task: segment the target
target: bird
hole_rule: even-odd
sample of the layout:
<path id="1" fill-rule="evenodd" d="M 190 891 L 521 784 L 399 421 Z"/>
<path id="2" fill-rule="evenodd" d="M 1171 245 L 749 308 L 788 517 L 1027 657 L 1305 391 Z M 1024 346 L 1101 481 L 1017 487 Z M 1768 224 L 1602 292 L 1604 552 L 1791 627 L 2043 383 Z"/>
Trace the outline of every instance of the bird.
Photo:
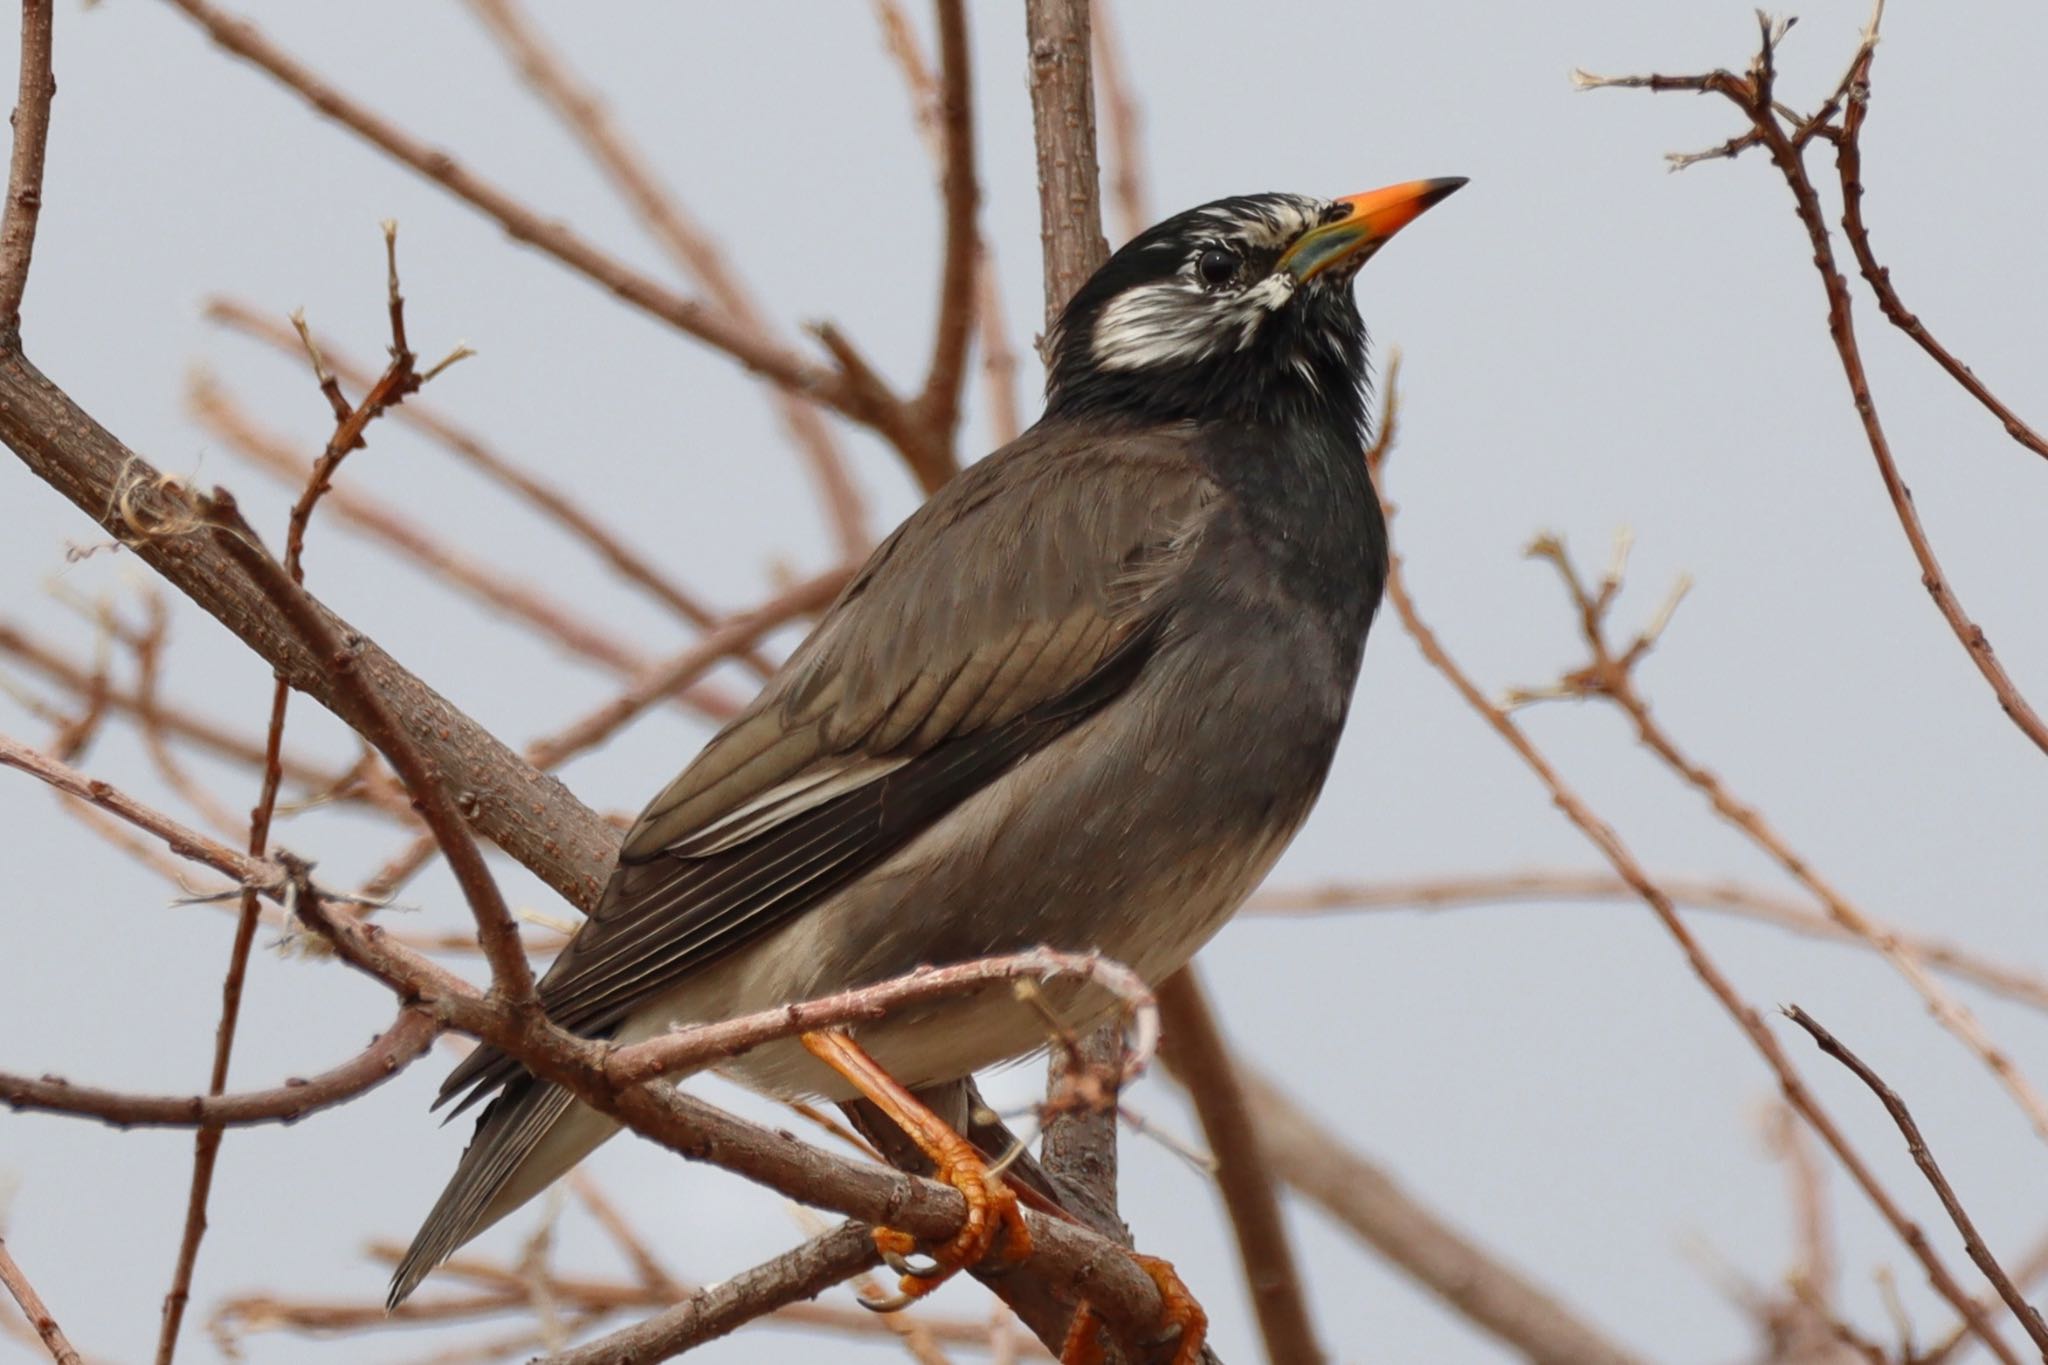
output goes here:
<path id="1" fill-rule="evenodd" d="M 1368 424 L 1367 333 L 1351 286 L 1361 267 L 1407 224 L 1467 182 L 1438 177 L 1335 199 L 1275 192 L 1223 198 L 1168 218 L 1124 244 L 1077 290 L 1045 337 L 1046 402 L 1038 423 L 953 478 L 878 546 L 763 689 L 637 817 L 601 899 L 539 981 L 540 1004 L 558 1027 L 621 1044 L 961 961 L 1040 946 L 1105 954 L 1154 984 L 1181 968 L 1247 898 L 1304 822 L 1330 770 L 1387 573 L 1387 528 L 1362 455 Z M 1044 1015 L 1003 988 L 839 1031 L 770 1043 L 721 1063 L 723 1072 L 766 1094 L 878 1103 L 968 1195 L 999 1206 L 955 1261 L 988 1251 L 1001 1223 L 1017 1230 L 1013 1197 L 960 1151 L 961 1099 L 973 1073 L 1046 1048 Z M 435 1104 L 488 1102 L 457 1170 L 393 1274 L 393 1309 L 450 1253 L 537 1195 L 619 1127 L 486 1044 L 455 1066 Z M 1113 998 L 1078 988 L 1053 998 L 1077 1028 L 1111 1009 Z"/>

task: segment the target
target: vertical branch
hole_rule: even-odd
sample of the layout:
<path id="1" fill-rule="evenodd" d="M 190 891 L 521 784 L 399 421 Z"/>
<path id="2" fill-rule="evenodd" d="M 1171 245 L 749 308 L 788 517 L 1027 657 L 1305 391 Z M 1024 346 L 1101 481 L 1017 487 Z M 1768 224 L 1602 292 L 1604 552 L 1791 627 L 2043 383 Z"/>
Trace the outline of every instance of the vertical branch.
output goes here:
<path id="1" fill-rule="evenodd" d="M 1141 110 L 1131 88 L 1118 26 L 1109 0 L 1096 0 L 1093 22 L 1093 49 L 1100 100 L 1105 112 L 1112 166 L 1109 178 L 1110 198 L 1116 209 L 1118 236 L 1127 242 L 1150 223 L 1143 151 Z"/>
<path id="2" fill-rule="evenodd" d="M 1192 965 L 1165 981 L 1157 992 L 1162 1024 L 1162 1059 L 1191 1098 L 1217 1163 L 1216 1176 L 1237 1242 L 1243 1272 L 1270 1361 L 1314 1365 L 1327 1357 L 1317 1341 L 1281 1208 L 1272 1163 L 1260 1143 L 1254 1117 L 1235 1062 Z"/>
<path id="3" fill-rule="evenodd" d="M 1088 0 L 1029 0 L 1026 15 L 1045 276 L 1046 324 L 1050 329 L 1069 298 L 1108 257 L 1108 249 L 1101 225 L 1098 157 L 1091 71 L 1091 26 Z"/>
<path id="4" fill-rule="evenodd" d="M 976 313 L 976 274 L 980 255 L 977 223 L 979 200 L 972 113 L 971 67 L 964 0 L 936 0 L 940 76 L 937 97 L 937 129 L 943 148 L 941 189 L 945 212 L 944 249 L 941 271 L 938 310 L 926 383 L 916 403 L 930 440 L 949 474 L 957 465 L 954 443 L 967 355 Z"/>
<path id="5" fill-rule="evenodd" d="M 4 1238 L 0 1238 L 0 1286 L 4 1286 L 19 1306 L 57 1365 L 82 1365 L 82 1359 L 6 1247 Z M 48 7 L 46 3 L 44 7 L 46 18 Z"/>
<path id="6" fill-rule="evenodd" d="M 18 346 L 20 315 L 40 213 L 44 164 L 51 107 L 56 89 L 52 65 L 53 0 L 23 0 L 18 97 L 12 120 L 14 133 L 4 214 L 0 219 L 0 336 Z"/>
<path id="7" fill-rule="evenodd" d="M 1102 233 L 1091 68 L 1089 0 L 1028 0 L 1026 25 L 1038 175 L 1048 332 L 1074 291 L 1107 259 L 1108 249 Z M 1082 1109 L 1057 1115 L 1045 1127 L 1041 1152 L 1044 1167 L 1060 1184 L 1086 1188 L 1089 1202 L 1114 1210 L 1117 1167 L 1115 1112 L 1113 1105 L 1098 1113 Z M 1053 1057 L 1052 1084 L 1057 1086 L 1071 1064 L 1114 1072 L 1122 1056 L 1122 1029 L 1114 1020 L 1079 1040 L 1078 1058 Z"/>
<path id="8" fill-rule="evenodd" d="M 294 585 L 304 584 L 303 549 L 312 515 L 346 456 L 364 445 L 363 434 L 369 423 L 420 387 L 422 382 L 406 337 L 396 261 L 396 224 L 384 223 L 387 270 L 387 304 L 392 340 L 390 365 L 355 407 L 351 409 L 301 318 L 296 318 L 321 389 L 335 412 L 336 428 L 289 513 L 283 567 Z M 165 1297 L 156 1356 L 157 1365 L 172 1365 L 199 1250 L 207 1225 L 207 1206 L 224 1130 L 217 1125 L 202 1125 L 197 1131 L 185 1226 L 170 1288 Z M 225 975 L 208 1094 L 225 1094 L 249 960 L 261 910 L 258 890 L 246 885 L 241 895 L 237 926 Z M 290 691 L 289 679 L 275 671 L 258 801 L 251 813 L 248 854 L 259 861 L 265 856 L 282 780 L 282 749 Z"/>

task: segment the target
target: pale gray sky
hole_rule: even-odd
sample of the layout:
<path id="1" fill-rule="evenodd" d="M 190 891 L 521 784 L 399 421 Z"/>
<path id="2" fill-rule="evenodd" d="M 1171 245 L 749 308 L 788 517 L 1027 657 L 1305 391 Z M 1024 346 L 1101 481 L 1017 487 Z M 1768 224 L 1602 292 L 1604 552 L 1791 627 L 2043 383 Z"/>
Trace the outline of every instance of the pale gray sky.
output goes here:
<path id="1" fill-rule="evenodd" d="M 2048 767 L 2005 719 L 1928 603 L 1846 401 L 1807 247 L 1776 174 L 1755 158 L 1666 175 L 1660 154 L 1715 144 L 1738 127 L 1716 100 L 1572 91 L 1567 72 L 1740 66 L 1755 36 L 1745 3 L 1298 3 L 1234 10 L 1125 0 L 1118 10 L 1144 108 L 1156 212 L 1255 189 L 1342 194 L 1405 178 L 1462 173 L 1474 182 L 1367 268 L 1359 288 L 1378 345 L 1404 349 L 1406 421 L 1392 476 L 1414 591 L 1449 645 L 1489 688 L 1542 681 L 1579 657 L 1553 578 L 1518 555 L 1533 531 L 1554 528 L 1596 563 L 1619 525 L 1638 537 L 1624 619 L 1647 617 L 1680 569 L 1698 584 L 1643 678 L 1666 721 L 1868 911 L 2041 966 Z M 201 364 L 313 451 L 328 419 L 301 371 L 207 326 L 199 304 L 218 290 L 280 315 L 297 306 L 363 353 L 382 344 L 380 218 L 396 217 L 417 347 L 478 347 L 430 396 L 578 495 L 719 604 L 757 600 L 778 568 L 822 568 L 830 550 L 764 402 L 731 363 L 622 308 L 310 113 L 159 4 L 63 4 L 47 206 L 24 318 L 31 355 L 97 417 L 161 467 L 232 485 L 266 533 L 282 528 L 284 496 L 203 436 L 182 410 L 188 372 Z M 1791 1257 L 1790 1211 L 1758 1135 L 1768 1076 L 1642 910 L 1554 907 L 1237 923 L 1202 958 L 1243 1049 L 1435 1205 L 1635 1346 L 1672 1362 L 1739 1358 L 1749 1330 L 1685 1250 L 1695 1241 L 1766 1284 Z M 535 7 L 785 324 L 830 317 L 899 382 L 923 365 L 939 232 L 930 174 L 866 5 Z M 1897 4 L 1878 61 L 1865 171 L 1877 244 L 1911 303 L 2021 412 L 2047 418 L 2036 63 L 2048 26 L 2038 6 Z M 185 907 L 15 777 L 1 780 L 0 1068 L 159 1091 L 204 1084 L 230 920 Z M 1595 862 L 1523 769 L 1427 669 L 1390 617 L 1378 629 L 1336 775 L 1274 883 Z M 359 1247 L 412 1232 L 463 1141 L 427 1115 L 439 1059 L 335 1114 L 227 1137 L 185 1358 L 212 1358 L 203 1316 L 232 1291 L 373 1297 L 385 1274 Z M 459 5 L 254 5 L 252 18 L 343 86 L 650 271 L 665 264 Z M 152 1341 L 185 1199 L 190 1137 L 0 1116 L 9 1242 L 84 1350 L 132 1360 Z M 2015 1254 L 2041 1232 L 2048 1161 L 2022 1116 L 1872 955 L 1703 919 L 1701 935 L 1754 1002 L 1805 1004 L 1902 1089 L 1994 1248 Z M 1951 579 L 2038 705 L 2048 701 L 2040 522 L 2047 471 L 1859 304 L 1877 398 Z M 313 531 L 309 583 L 412 668 L 509 739 L 535 735 L 608 693 L 607 679 L 366 548 L 330 519 Z M 683 635 L 548 528 L 392 423 L 344 475 L 661 653 Z M 1636 749 L 1610 711 L 1555 707 L 1528 717 L 1537 739 L 1655 868 L 1769 879 L 1770 869 Z M 621 1140 L 592 1164 L 685 1276 L 715 1280 L 795 1242 L 799 1227 L 741 1181 Z M 1505 1357 L 1320 1219 L 1293 1209 L 1325 1337 L 1345 1360 L 1490 1361 Z M 987 221 L 1011 318 L 1027 330 L 1039 314 L 1037 227 L 1020 15 L 981 5 L 974 37 Z M 130 555 L 65 560 L 96 528 L 8 460 L 0 460 L 0 614 L 88 650 L 91 634 L 48 590 L 134 597 Z M 258 955 L 234 1077 L 249 1086 L 330 1065 L 388 1017 L 382 993 L 337 967 Z M 1227 1237 L 1203 1180 L 1161 1147 L 1127 1135 L 1125 1205 L 1144 1247 L 1173 1256 L 1208 1303 L 1227 1360 L 1256 1358 Z M 178 607 L 172 695 L 256 727 L 270 675 L 196 610 Z M 1961 1251 L 1871 1099 L 1774 1020 L 1819 1093 L 1958 1269 Z M 666 713 L 567 772 L 593 805 L 634 808 L 693 752 L 704 731 Z M 1902 1249 L 1838 1179 L 1846 1305 L 1882 1335 L 1874 1268 L 1889 1266 L 1926 1334 L 1948 1326 Z M 1816 0 L 1783 53 L 1785 96 L 1805 104 L 1836 78 L 1865 16 L 1863 0 Z M 362 819 L 322 812 L 287 820 L 278 837 L 343 882 L 380 863 L 394 840 Z M 256 1337 L 254 1361 L 412 1358 L 440 1338 L 390 1331 L 364 1347 Z M 2048 1081 L 2048 1022 L 1964 991 L 2023 1069 Z M 858 472 L 883 528 L 914 505 L 900 467 L 856 437 Z M 755 1330 L 700 1357 L 735 1362 L 817 1359 L 808 1339 Z M 85 764 L 162 799 L 133 739 L 114 727 Z M 346 756 L 339 725 L 299 702 L 293 742 Z M 412 889 L 422 924 L 464 922 L 446 878 Z M 567 1265 L 610 1266 L 597 1234 L 572 1215 L 561 1230 Z M 1131 1101 L 1164 1126 L 1192 1129 L 1168 1086 L 1146 1082 Z M 237 807 L 254 797 L 247 774 L 208 772 Z M 523 904 L 555 908 L 530 878 L 507 876 Z M 533 1227 L 523 1214 L 486 1243 L 505 1251 Z M 0 729 L 45 734 L 2 697 Z M 958 1288 L 945 1307 L 980 1313 L 980 1291 Z"/>

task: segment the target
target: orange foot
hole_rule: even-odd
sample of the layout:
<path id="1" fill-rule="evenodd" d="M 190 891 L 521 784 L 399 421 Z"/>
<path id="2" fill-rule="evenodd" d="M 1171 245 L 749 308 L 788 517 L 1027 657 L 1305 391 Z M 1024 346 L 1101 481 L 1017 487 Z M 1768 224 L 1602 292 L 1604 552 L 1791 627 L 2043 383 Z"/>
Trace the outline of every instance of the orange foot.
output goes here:
<path id="1" fill-rule="evenodd" d="M 906 1260 L 917 1248 L 916 1238 L 899 1230 L 879 1227 L 872 1235 L 886 1262 L 903 1272 L 897 1298 L 881 1302 L 862 1301 L 878 1311 L 895 1311 L 932 1292 L 958 1272 L 980 1264 L 1000 1247 L 1001 1263 L 1014 1264 L 1028 1257 L 1033 1247 L 1014 1192 L 994 1173 L 972 1145 L 889 1074 L 847 1035 L 836 1031 L 803 1033 L 802 1044 L 890 1117 L 919 1147 L 936 1168 L 936 1178 L 962 1192 L 968 1213 L 958 1232 L 944 1245 L 928 1252 L 934 1268 L 916 1271 Z"/>
<path id="2" fill-rule="evenodd" d="M 1198 1365 L 1206 1338 L 1207 1316 L 1171 1264 L 1163 1259 L 1133 1252 L 1132 1257 L 1158 1287 L 1162 1303 L 1158 1341 L 1164 1343 L 1172 1332 L 1173 1350 L 1167 1365 Z M 1102 1338 L 1104 1323 L 1091 1305 L 1084 1301 L 1075 1315 L 1060 1354 L 1061 1365 L 1102 1365 L 1105 1356 Z"/>

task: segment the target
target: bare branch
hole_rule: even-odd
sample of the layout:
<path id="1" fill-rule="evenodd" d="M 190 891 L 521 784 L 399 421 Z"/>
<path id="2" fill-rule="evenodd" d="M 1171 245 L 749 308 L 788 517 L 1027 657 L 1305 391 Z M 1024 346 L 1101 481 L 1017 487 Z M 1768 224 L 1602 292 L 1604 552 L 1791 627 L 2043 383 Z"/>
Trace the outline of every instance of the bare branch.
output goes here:
<path id="1" fill-rule="evenodd" d="M 1739 1027 L 1774 1075 L 1787 1102 L 1804 1118 L 1920 1262 L 1936 1292 L 1967 1317 L 1969 1298 L 1919 1231 L 1815 1099 L 1757 1011 L 1741 997 L 1680 918 L 1669 894 L 1649 876 L 1615 831 L 1578 796 L 1505 709 L 1492 703 L 1450 656 L 1418 612 L 1408 591 L 1400 557 L 1390 549 L 1386 596 L 1425 659 L 1516 753 L 1545 787 L 1554 805 L 1589 839 L 1613 868 L 1645 901 L 1680 948 L 1692 972 Z M 1387 378 L 1387 402 L 1376 443 L 1367 457 L 1385 500 L 1383 469 L 1396 432 L 1398 365 L 1390 366 Z M 2018 1365 L 2009 1348 L 1993 1333 L 1982 1334 L 1985 1345 L 2009 1365 Z M 1391 526 L 1394 508 L 1389 502 L 1386 511 Z"/>
<path id="2" fill-rule="evenodd" d="M 288 880 L 286 870 L 274 861 L 251 858 L 148 807 L 109 783 L 91 778 L 65 764 L 5 736 L 0 736 L 0 766 L 18 769 L 74 797 L 105 810 L 162 840 L 173 853 L 219 871 L 243 885 L 253 886 L 274 899 L 281 899 Z"/>
<path id="3" fill-rule="evenodd" d="M 1260 1142 L 1255 1111 L 1239 1075 L 1243 1068 L 1233 1057 L 1192 965 L 1162 983 L 1159 996 L 1165 1062 L 1187 1094 L 1199 1116 L 1215 1162 L 1215 1175 L 1235 1233 L 1241 1267 L 1270 1361 L 1314 1365 L 1327 1357 L 1317 1338 L 1279 1200 L 1274 1166 Z"/>
<path id="4" fill-rule="evenodd" d="M 19 1306 L 52 1358 L 56 1365 L 82 1365 L 82 1357 L 71 1344 L 56 1320 L 7 1248 L 4 1237 L 0 1237 L 0 1286 L 4 1286 Z"/>
<path id="5" fill-rule="evenodd" d="M 1639 903 L 1639 894 L 1616 874 L 1591 871 L 1532 870 L 1358 883 L 1340 883 L 1262 891 L 1246 906 L 1249 913 L 1284 916 L 1392 908 L 1440 909 L 1521 902 L 1593 901 Z M 1804 901 L 1731 880 L 1658 874 L 1655 879 L 1677 903 L 1688 909 L 1717 911 L 1781 927 L 1801 935 L 1875 949 L 1872 936 L 1851 931 Z M 2048 977 L 1942 940 L 1907 933 L 1888 924 L 1876 924 L 1879 937 L 1890 939 L 1925 964 L 2035 1009 L 2048 1009 Z"/>
<path id="6" fill-rule="evenodd" d="M 1875 48 L 1865 45 L 1844 81 L 1846 103 L 1836 143 L 1837 172 L 1843 194 L 1843 231 L 1863 278 L 1871 289 L 1885 317 L 1924 350 L 1953 380 L 1995 416 L 2015 442 L 2043 457 L 2048 457 L 2048 441 L 2021 419 L 1982 382 L 1971 369 L 1942 345 L 1899 297 L 1888 269 L 1877 261 L 1863 213 L 1860 136 L 1869 109 L 1868 72 Z"/>
<path id="7" fill-rule="evenodd" d="M 1109 256 L 1101 227 L 1088 0 L 1027 0 L 1026 26 L 1037 167 L 1048 331 L 1072 294 Z M 1060 1186 L 1081 1192 L 1083 1204 L 1114 1212 L 1117 1165 L 1114 1107 L 1100 1111 L 1078 1109 L 1055 1116 L 1044 1128 L 1041 1161 Z M 1081 1061 L 1092 1068 L 1114 1060 L 1121 1043 L 1101 1029 L 1080 1043 Z M 1065 1064 L 1055 1055 L 1050 1085 L 1057 1086 Z"/>
<path id="8" fill-rule="evenodd" d="M 357 1097 L 389 1079 L 429 1049 L 437 1027 L 430 1011 L 406 1006 L 391 1025 L 358 1054 L 330 1070 L 264 1090 L 190 1096 L 155 1096 L 80 1086 L 55 1077 L 28 1078 L 0 1073 L 0 1104 L 12 1109 L 73 1115 L 101 1120 L 115 1127 L 235 1127 L 294 1122 Z"/>
<path id="9" fill-rule="evenodd" d="M 1934 979 L 1894 932 L 1865 915 L 1837 886 L 1820 874 L 1758 810 L 1737 798 L 1718 775 L 1680 748 L 1655 715 L 1636 681 L 1636 667 L 1648 654 L 1669 615 L 1666 611 L 1630 643 L 1620 647 L 1608 638 L 1608 622 L 1622 579 L 1619 567 L 1609 572 L 1597 591 L 1588 590 L 1559 537 L 1540 536 L 1528 552 L 1554 564 L 1576 609 L 1580 631 L 1590 653 L 1589 663 L 1566 674 L 1554 691 L 1561 696 L 1610 700 L 1631 721 L 1640 742 L 1678 776 L 1708 800 L 1717 815 L 1741 832 L 1823 905 L 1830 917 L 1845 930 L 1866 939 L 1920 996 L 1932 1015 L 1990 1069 L 2042 1138 L 2048 1139 L 2048 1102 L 1964 1004 Z"/>
<path id="10" fill-rule="evenodd" d="M 42 200 L 44 164 L 52 103 L 57 89 L 52 66 L 53 0 L 22 0 L 18 94 L 12 122 L 14 132 L 4 212 L 0 217 L 0 336 L 18 344 L 21 308 L 30 268 Z"/>
<path id="11" fill-rule="evenodd" d="M 395 412 L 401 422 L 425 432 L 478 472 L 511 491 L 600 557 L 623 577 L 639 586 L 691 624 L 706 629 L 719 619 L 714 610 L 669 577 L 559 488 L 516 466 L 478 435 L 423 403 L 412 401 Z M 291 334 L 257 309 L 234 299 L 217 297 L 206 303 L 205 317 L 281 351 L 294 344 Z M 373 381 L 372 373 L 337 350 L 333 342 L 315 335 L 330 363 L 343 380 L 364 388 Z M 773 667 L 752 651 L 735 656 L 763 678 Z M 800 404 L 797 411 L 812 412 Z"/>
<path id="12" fill-rule="evenodd" d="M 1105 114 L 1112 171 L 1109 177 L 1110 199 L 1117 209 L 1117 226 L 1120 238 L 1126 242 L 1150 225 L 1151 215 L 1148 204 L 1141 112 L 1131 84 L 1113 0 L 1095 0 L 1092 8 L 1093 52 L 1097 90 Z"/>
<path id="13" fill-rule="evenodd" d="M 978 226 L 979 197 L 972 112 L 972 84 L 965 0 L 936 0 L 939 60 L 936 125 L 943 148 L 941 191 L 944 208 L 944 237 L 937 316 L 925 386 L 915 403 L 930 440 L 944 460 L 931 473 L 948 477 L 957 467 L 954 441 L 976 306 L 976 274 L 981 250 Z"/>
<path id="14" fill-rule="evenodd" d="M 1606 78 L 1574 74 L 1581 88 L 1639 88 L 1657 92 L 1678 90 L 1719 94 L 1738 106 L 1793 195 L 1796 212 L 1807 233 L 1828 306 L 1828 325 L 1851 397 L 1888 496 L 1918 566 L 1923 585 L 2005 713 L 2036 747 L 2048 754 L 2048 728 L 1998 661 L 1986 633 L 1968 614 L 1945 576 L 1896 462 L 1872 396 L 1852 318 L 1852 299 L 1837 260 L 1824 209 L 1802 158 L 1806 145 L 1825 126 L 1818 117 L 1787 125 L 1773 97 L 1775 45 L 1784 32 L 1767 24 L 1749 75 L 1739 77 L 1722 70 L 1690 78 L 1658 76 Z M 1873 23 L 1844 83 L 1855 120 L 1832 130 L 1838 146 L 1851 145 L 1860 129 L 1877 34 Z M 1842 103 L 1836 98 L 1823 111 Z"/>
<path id="15" fill-rule="evenodd" d="M 698 1344 L 726 1334 L 749 1321 L 795 1301 L 810 1297 L 881 1261 L 869 1228 L 851 1221 L 783 1255 L 699 1293 L 672 1310 L 587 1345 L 543 1358 L 550 1365 L 631 1365 L 668 1359 Z"/>
<path id="16" fill-rule="evenodd" d="M 398 723 L 374 682 L 357 670 L 359 646 L 344 645 L 322 609 L 262 547 L 225 490 L 217 490 L 203 507 L 217 546 L 241 566 L 314 656 L 324 660 L 344 719 L 383 755 L 400 777 L 441 848 L 477 922 L 478 934 L 491 968 L 494 993 L 505 997 L 516 1010 L 537 1013 L 532 972 L 519 940 L 518 929 L 474 838 L 443 771 Z M 475 799 L 464 791 L 466 805 Z"/>
<path id="17" fill-rule="evenodd" d="M 1118 998 L 1124 1012 L 1111 1026 L 1119 1046 L 1114 1071 L 1126 1085 L 1143 1072 L 1157 1048 L 1161 1025 L 1153 993 L 1126 967 L 1095 954 L 1073 954 L 1042 947 L 943 967 L 928 967 L 882 983 L 681 1030 L 608 1052 L 603 1069 L 607 1082 L 620 1088 L 725 1060 L 765 1043 L 807 1032 L 878 1019 L 904 1007 L 970 993 L 993 981 L 1032 981 L 1068 976 L 1088 982 Z M 1129 1018 L 1136 1034 L 1128 1049 L 1123 1044 L 1124 1018 Z"/>
<path id="18" fill-rule="evenodd" d="M 1785 1009 L 1786 1016 L 1810 1034 L 1821 1050 L 1847 1067 L 1878 1097 L 1907 1141 L 1910 1154 L 1928 1180 L 1963 1239 L 1969 1256 L 1990 1281 L 2034 1345 L 2048 1358 L 2048 1324 L 2037 1309 L 2029 1304 L 1983 1241 L 1924 1140 L 1905 1103 L 1881 1077 L 1805 1011 L 1795 1005 Z M 1980 1337 L 1989 1329 L 1980 1329 Z"/>
<path id="19" fill-rule="evenodd" d="M 197 23 L 218 46 L 265 71 L 321 113 L 497 221 L 512 238 L 540 250 L 587 277 L 623 301 L 728 354 L 751 371 L 792 392 L 843 410 L 850 397 L 843 379 L 742 326 L 720 312 L 678 294 L 600 250 L 556 220 L 521 203 L 506 192 L 461 166 L 450 154 L 422 142 L 391 121 L 354 101 L 271 43 L 253 24 L 215 8 L 204 0 L 168 0 Z"/>
<path id="20" fill-rule="evenodd" d="M 663 184 L 645 157 L 610 118 L 601 100 L 572 72 L 558 50 L 548 44 L 514 0 L 472 0 L 470 4 L 531 85 L 580 143 L 654 238 L 736 324 L 780 345 L 764 312 L 707 231 Z M 864 501 L 851 476 L 844 451 L 814 407 L 781 388 L 771 389 L 777 413 L 807 463 L 836 535 L 840 559 L 862 559 L 871 545 Z"/>
<path id="21" fill-rule="evenodd" d="M 1240 1070 L 1262 1148 L 1280 1175 L 1464 1317 L 1529 1359 L 1547 1365 L 1641 1365 L 1641 1359 L 1583 1320 L 1549 1292 L 1445 1222 L 1442 1217 L 1407 1193 L 1386 1173 L 1350 1147 L 1343 1136 L 1322 1126 L 1290 1097 L 1254 1070 Z"/>
<path id="22" fill-rule="evenodd" d="M 1050 327 L 1075 291 L 1108 257 L 1108 248 L 1102 232 L 1091 60 L 1089 0 L 1028 0 L 1026 17 L 1045 273 L 1046 326 Z"/>

